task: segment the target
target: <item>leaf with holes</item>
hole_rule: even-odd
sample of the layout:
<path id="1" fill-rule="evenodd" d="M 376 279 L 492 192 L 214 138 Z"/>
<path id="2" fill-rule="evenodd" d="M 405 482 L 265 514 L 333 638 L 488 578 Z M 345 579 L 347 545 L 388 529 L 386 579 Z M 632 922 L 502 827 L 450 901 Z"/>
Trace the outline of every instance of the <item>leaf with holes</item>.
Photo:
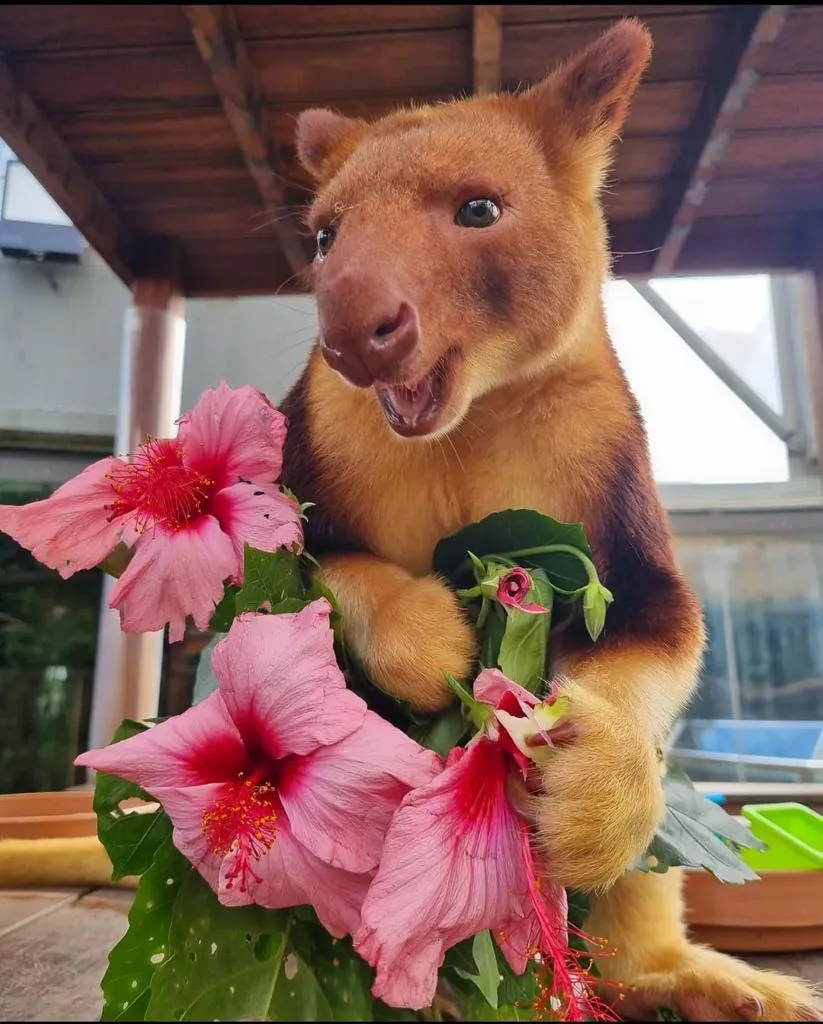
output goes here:
<path id="1" fill-rule="evenodd" d="M 182 881 L 193 869 L 168 838 L 157 849 L 152 863 L 141 877 L 128 915 L 129 925 L 127 932 L 109 953 L 109 965 L 101 983 L 104 999 L 102 1021 L 144 1021 L 150 995 L 150 987 L 156 972 L 169 955 L 169 939 L 174 903 Z"/>
<path id="2" fill-rule="evenodd" d="M 145 1021 L 184 1021 L 256 1019 L 269 1019 L 277 985 L 286 952 L 291 917 L 288 912 L 266 910 L 257 906 L 225 908 L 199 874 L 192 872 L 183 880 L 175 902 L 169 938 L 169 956 L 154 975 Z"/>
<path id="3" fill-rule="evenodd" d="M 273 552 L 263 552 L 255 549 L 246 544 L 244 548 L 244 580 L 243 585 L 235 596 L 236 613 L 255 612 L 267 604 L 271 609 L 288 599 L 304 599 L 304 589 L 301 577 L 299 561 L 296 555 L 284 549 Z"/>
<path id="4" fill-rule="evenodd" d="M 97 818 L 98 837 L 105 848 L 112 863 L 112 880 L 117 881 L 127 876 L 140 875 L 148 869 L 159 847 L 171 834 L 171 824 L 161 809 L 149 813 L 141 809 L 125 811 L 120 807 L 124 801 L 134 799 L 154 803 L 153 799 L 138 786 L 116 776 L 100 772 L 96 777 L 93 805 Z M 115 733 L 112 742 L 116 743 L 144 731 L 148 725 L 125 719 Z"/>
<path id="5" fill-rule="evenodd" d="M 290 952 L 287 956 L 276 996 L 289 1002 L 277 1002 L 277 1012 L 289 1010 L 279 1019 L 311 1020 L 320 1019 L 339 1021 L 370 1021 L 373 1017 L 375 1002 L 369 991 L 375 976 L 373 970 L 355 953 L 350 938 L 334 940 L 320 924 L 312 907 L 300 907 L 295 910 L 295 920 L 290 937 Z M 328 1017 L 289 1016 L 308 1012 L 296 1008 L 287 983 L 288 977 L 300 966 L 313 975 L 314 981 L 305 976 L 297 978 L 312 1008 L 321 1005 L 319 996 L 330 1008 Z M 297 968 L 290 958 L 291 953 L 297 957 Z"/>

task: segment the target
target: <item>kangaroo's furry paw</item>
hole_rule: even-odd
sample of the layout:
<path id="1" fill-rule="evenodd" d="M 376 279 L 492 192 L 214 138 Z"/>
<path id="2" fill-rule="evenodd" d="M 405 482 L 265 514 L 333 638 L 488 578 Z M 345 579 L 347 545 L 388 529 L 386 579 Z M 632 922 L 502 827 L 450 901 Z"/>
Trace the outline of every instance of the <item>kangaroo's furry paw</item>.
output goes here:
<path id="1" fill-rule="evenodd" d="M 547 872 L 553 881 L 565 886 L 588 891 L 604 889 L 616 881 L 647 847 L 665 810 L 655 749 L 631 719 L 608 702 L 586 690 L 571 685 L 563 688 L 572 700 L 566 717 L 574 730 L 574 741 L 546 754 L 542 774 L 542 793 L 536 798 L 534 813 Z"/>
<path id="2" fill-rule="evenodd" d="M 615 1007 L 626 1020 L 654 1020 L 658 1008 L 669 1007 L 688 1021 L 823 1021 L 823 1007 L 812 988 L 799 979 L 755 968 L 732 957 L 704 947 L 686 945 L 674 951 L 661 951 L 655 969 L 626 980 L 625 997 Z"/>
<path id="3" fill-rule="evenodd" d="M 436 711 L 446 706 L 452 698 L 444 673 L 463 680 L 470 674 L 475 652 L 475 636 L 455 596 L 444 584 L 432 577 L 412 579 L 397 593 L 380 607 L 374 619 L 364 662 L 374 681 L 392 695 L 408 701 L 421 711 Z"/>

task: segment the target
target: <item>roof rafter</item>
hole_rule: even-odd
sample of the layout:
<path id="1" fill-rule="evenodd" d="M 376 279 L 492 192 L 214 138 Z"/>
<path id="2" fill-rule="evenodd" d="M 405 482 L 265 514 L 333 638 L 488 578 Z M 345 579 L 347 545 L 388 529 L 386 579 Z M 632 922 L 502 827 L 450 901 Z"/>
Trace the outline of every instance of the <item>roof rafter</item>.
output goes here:
<path id="1" fill-rule="evenodd" d="M 30 95 L 18 85 L 7 62 L 0 58 L 0 134 L 75 225 L 81 225 L 84 237 L 123 280 L 130 284 L 132 276 L 131 262 L 134 243 L 133 235 L 86 172 L 75 160 L 66 144 L 54 129 Z"/>
<path id="2" fill-rule="evenodd" d="M 297 273 L 306 268 L 308 258 L 294 224 L 286 217 L 282 217 L 285 195 L 279 159 L 270 143 L 266 127 L 266 112 L 244 41 L 240 34 L 233 11 L 229 5 L 182 5 L 182 9 L 191 26 L 194 39 L 202 59 L 208 68 L 225 112 L 236 137 L 247 167 L 260 193 L 265 209 L 273 214 L 273 226 L 292 271 Z"/>
<path id="3" fill-rule="evenodd" d="M 502 38 L 502 5 L 473 5 L 473 85 L 475 94 L 495 93 L 499 89 L 501 72 Z"/>
<path id="4" fill-rule="evenodd" d="M 743 112 L 760 79 L 760 71 L 771 45 L 778 39 L 792 10 L 791 5 L 760 5 L 755 8 L 731 8 L 729 33 L 718 49 L 718 66 L 705 91 L 691 130 L 685 142 L 683 157 L 673 179 L 670 197 L 661 215 L 663 243 L 654 265 L 654 274 L 660 276 L 673 271 L 705 199 L 716 172 L 724 157 Z"/>

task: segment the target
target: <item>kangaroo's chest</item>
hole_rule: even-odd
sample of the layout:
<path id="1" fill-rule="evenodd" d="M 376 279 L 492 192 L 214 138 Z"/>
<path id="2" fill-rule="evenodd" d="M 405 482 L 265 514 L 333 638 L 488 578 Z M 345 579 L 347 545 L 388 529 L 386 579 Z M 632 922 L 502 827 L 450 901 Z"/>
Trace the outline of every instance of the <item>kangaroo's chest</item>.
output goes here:
<path id="1" fill-rule="evenodd" d="M 557 467 L 552 460 L 531 445 L 504 436 L 474 444 L 465 436 L 422 445 L 419 451 L 395 453 L 376 452 L 363 477 L 363 488 L 359 492 L 368 502 L 358 516 L 359 532 L 373 552 L 417 574 L 430 569 L 432 553 L 439 540 L 493 512 L 514 508 L 531 508 L 563 520 L 576 517 L 568 488 L 559 485 Z"/>

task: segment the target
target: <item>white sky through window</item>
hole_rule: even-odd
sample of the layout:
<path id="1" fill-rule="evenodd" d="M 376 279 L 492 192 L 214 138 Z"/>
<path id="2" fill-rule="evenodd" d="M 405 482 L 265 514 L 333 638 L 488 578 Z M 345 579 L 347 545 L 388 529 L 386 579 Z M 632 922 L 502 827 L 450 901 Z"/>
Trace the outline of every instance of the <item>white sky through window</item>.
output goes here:
<path id="1" fill-rule="evenodd" d="M 608 322 L 615 348 L 641 407 L 647 425 L 655 478 L 662 483 L 716 484 L 775 482 L 789 480 L 787 448 L 684 343 L 627 282 L 613 281 L 606 285 L 605 299 Z M 769 284 L 765 275 L 730 278 L 675 279 L 654 283 L 663 298 L 771 404 L 780 410 L 780 389 L 773 336 Z"/>

